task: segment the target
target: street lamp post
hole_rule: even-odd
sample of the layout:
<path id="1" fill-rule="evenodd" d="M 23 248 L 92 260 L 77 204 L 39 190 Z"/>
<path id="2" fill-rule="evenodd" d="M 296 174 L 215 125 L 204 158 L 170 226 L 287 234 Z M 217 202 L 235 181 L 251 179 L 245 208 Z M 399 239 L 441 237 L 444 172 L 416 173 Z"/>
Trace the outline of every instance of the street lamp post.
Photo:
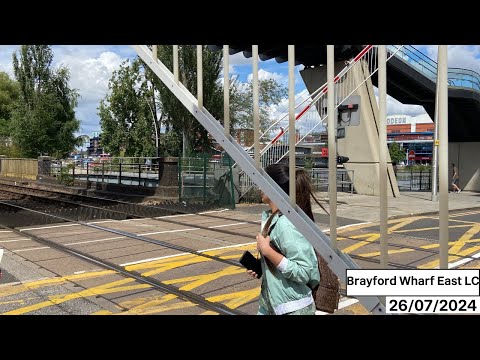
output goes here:
<path id="1" fill-rule="evenodd" d="M 156 158 L 159 158 L 159 137 L 157 125 L 156 117 L 151 105 L 149 101 L 147 101 L 148 104 L 152 114 L 152 117 L 155 130 L 156 144 Z"/>

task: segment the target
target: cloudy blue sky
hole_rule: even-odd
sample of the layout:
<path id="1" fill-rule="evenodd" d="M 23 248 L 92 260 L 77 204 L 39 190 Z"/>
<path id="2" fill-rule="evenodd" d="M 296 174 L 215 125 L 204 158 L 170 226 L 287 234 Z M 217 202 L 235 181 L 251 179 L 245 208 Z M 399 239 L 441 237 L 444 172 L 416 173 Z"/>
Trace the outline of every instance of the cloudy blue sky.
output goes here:
<path id="1" fill-rule="evenodd" d="M 109 80 L 113 71 L 126 59 L 135 57 L 134 49 L 127 45 L 56 45 L 52 47 L 54 52 L 54 66 L 65 65 L 71 69 L 71 87 L 77 89 L 81 96 L 78 107 L 76 111 L 77 117 L 81 122 L 80 134 L 90 135 L 94 131 L 100 131 L 99 119 L 97 113 L 98 102 L 106 95 Z M 452 45 L 449 49 L 449 67 L 459 67 L 474 70 L 480 73 L 480 46 Z M 287 86 L 288 80 L 288 63 L 278 64 L 273 60 L 260 63 L 259 78 L 272 78 Z M 244 81 L 252 77 L 251 59 L 244 58 L 242 54 L 237 54 L 230 57 L 230 75 L 239 75 L 239 80 Z M 392 98 L 388 98 L 387 114 L 404 114 L 412 116 L 425 113 L 422 107 L 402 104 Z M 12 53 L 18 49 L 19 45 L 0 45 L 0 71 L 6 71 L 13 79 L 12 60 Z M 437 46 L 415 46 L 434 60 L 437 56 Z M 303 66 L 297 66 L 296 85 L 296 94 L 300 93 L 305 88 L 298 72 Z M 286 98 L 281 107 L 287 104 Z"/>

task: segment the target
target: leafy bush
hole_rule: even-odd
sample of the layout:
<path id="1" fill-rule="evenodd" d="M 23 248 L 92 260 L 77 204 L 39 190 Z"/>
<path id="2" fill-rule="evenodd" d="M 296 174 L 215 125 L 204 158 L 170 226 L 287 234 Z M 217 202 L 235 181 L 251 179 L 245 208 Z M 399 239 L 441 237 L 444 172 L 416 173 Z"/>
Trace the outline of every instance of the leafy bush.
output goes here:
<path id="1" fill-rule="evenodd" d="M 408 165 L 404 167 L 400 170 L 398 171 L 406 171 L 410 172 L 411 171 L 418 172 L 423 171 L 421 172 L 426 172 L 431 171 L 432 167 L 431 165 Z"/>
<path id="2" fill-rule="evenodd" d="M 69 164 L 65 167 L 61 167 L 59 175 L 57 178 L 59 182 L 59 183 L 63 184 L 67 186 L 72 186 L 74 185 L 74 181 L 73 174 L 68 173 L 74 168 L 74 164 Z"/>

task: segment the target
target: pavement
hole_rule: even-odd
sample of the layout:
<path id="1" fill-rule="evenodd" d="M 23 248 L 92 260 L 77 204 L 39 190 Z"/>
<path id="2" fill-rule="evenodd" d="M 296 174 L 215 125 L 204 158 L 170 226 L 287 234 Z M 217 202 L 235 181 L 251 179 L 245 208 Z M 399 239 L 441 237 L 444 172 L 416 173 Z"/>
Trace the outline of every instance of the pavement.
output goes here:
<path id="1" fill-rule="evenodd" d="M 337 192 L 337 226 L 340 227 L 356 223 L 369 222 L 380 222 L 380 200 L 379 196 L 352 194 L 349 192 Z M 439 208 L 439 201 L 431 201 L 431 192 L 407 191 L 401 191 L 399 197 L 393 197 L 389 196 L 387 200 L 388 216 L 389 219 L 422 214 L 438 214 Z M 450 192 L 448 198 L 448 207 L 450 211 L 455 210 L 462 210 L 480 208 L 480 192 L 462 191 L 459 193 Z M 312 208 L 317 224 L 324 230 L 329 229 L 330 218 L 312 199 Z M 254 213 L 260 214 L 260 212 L 269 208 L 266 204 L 257 204 L 241 203 L 236 205 L 236 210 L 241 212 Z M 322 205 L 330 212 L 328 193 L 324 192 L 317 192 L 315 195 Z"/>
<path id="2" fill-rule="evenodd" d="M 378 222 L 380 218 L 380 197 L 367 195 L 353 194 L 342 192 L 337 192 L 337 217 L 351 219 L 363 222 Z M 438 213 L 439 209 L 439 201 L 431 201 L 431 192 L 413 192 L 401 192 L 399 197 L 388 197 L 387 204 L 389 218 L 430 213 Z M 450 192 L 448 198 L 448 210 L 461 210 L 475 208 L 480 208 L 480 192 L 463 191 L 459 193 Z M 317 196 L 326 209 L 329 210 L 328 201 L 328 192 L 317 193 Z M 312 210 L 317 214 L 325 213 L 316 203 Z"/>

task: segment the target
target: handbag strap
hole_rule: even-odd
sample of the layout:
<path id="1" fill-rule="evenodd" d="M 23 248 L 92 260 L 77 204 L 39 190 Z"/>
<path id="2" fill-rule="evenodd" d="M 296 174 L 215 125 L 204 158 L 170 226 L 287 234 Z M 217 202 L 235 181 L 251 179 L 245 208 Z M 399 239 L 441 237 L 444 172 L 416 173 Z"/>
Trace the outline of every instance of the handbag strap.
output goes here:
<path id="1" fill-rule="evenodd" d="M 280 212 L 279 211 L 278 215 L 279 213 L 277 221 L 270 226 L 267 233 L 267 236 L 269 236 L 273 230 L 277 223 L 280 217 L 284 215 Z"/>

